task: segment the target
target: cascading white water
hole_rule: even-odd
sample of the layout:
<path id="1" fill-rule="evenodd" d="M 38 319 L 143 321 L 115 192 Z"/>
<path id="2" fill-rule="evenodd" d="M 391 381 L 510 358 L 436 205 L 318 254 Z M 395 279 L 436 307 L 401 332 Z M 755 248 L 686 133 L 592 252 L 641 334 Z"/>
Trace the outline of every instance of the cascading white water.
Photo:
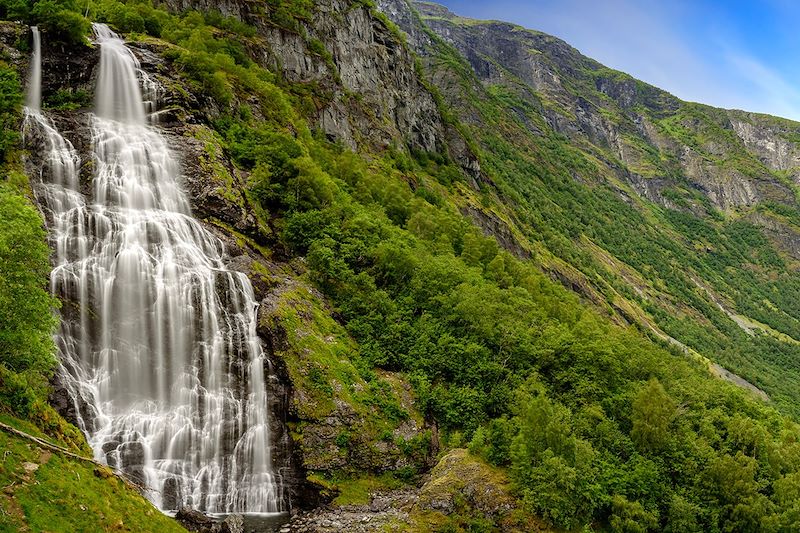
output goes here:
<path id="1" fill-rule="evenodd" d="M 147 495 L 164 511 L 188 506 L 210 513 L 265 513 L 281 511 L 281 484 L 272 471 L 266 390 L 267 362 L 255 330 L 257 305 L 248 277 L 225 268 L 223 244 L 191 217 L 188 202 L 180 187 L 178 166 L 163 137 L 148 122 L 139 82 L 142 74 L 135 56 L 107 26 L 96 24 L 95 36 L 102 53 L 96 93 L 97 115 L 90 118 L 94 164 L 93 192 L 90 201 L 79 190 L 79 160 L 70 142 L 64 139 L 45 116 L 33 109 L 27 111 L 26 133 L 35 127 L 46 149 L 38 195 L 48 211 L 47 219 L 55 251 L 55 266 L 52 276 L 53 291 L 65 301 L 58 340 L 67 384 L 96 457 L 138 479 L 154 490 Z"/>
<path id="2" fill-rule="evenodd" d="M 33 47 L 30 62 L 29 83 L 26 101 L 26 108 L 36 111 L 39 111 L 41 107 L 41 47 L 40 34 L 37 26 L 31 27 Z"/>

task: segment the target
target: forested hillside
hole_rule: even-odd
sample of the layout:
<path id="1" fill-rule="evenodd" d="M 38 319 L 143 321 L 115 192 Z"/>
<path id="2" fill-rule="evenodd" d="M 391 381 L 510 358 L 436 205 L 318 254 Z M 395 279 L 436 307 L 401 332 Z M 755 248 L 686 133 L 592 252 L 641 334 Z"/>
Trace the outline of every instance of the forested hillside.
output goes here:
<path id="1" fill-rule="evenodd" d="M 28 25 L 39 25 L 43 41 L 43 110 L 87 152 L 87 115 L 92 109 L 97 45 L 90 42 L 90 22 L 102 22 L 119 32 L 162 92 L 157 124 L 180 161 L 194 214 L 225 243 L 231 268 L 249 275 L 258 303 L 258 333 L 269 355 L 277 471 L 283 471 L 292 508 L 367 505 L 377 492 L 410 494 L 379 527 L 415 531 L 524 531 L 550 528 L 625 531 L 792 531 L 800 527 L 800 365 L 797 263 L 800 220 L 796 197 L 800 123 L 688 103 L 582 56 L 559 39 L 506 24 L 463 19 L 434 4 L 332 0 L 204 1 L 181 0 L 68 2 L 0 0 L 0 118 L 4 123 L 0 239 L 0 411 L 5 420 L 86 452 L 85 440 L 46 403 L 48 398 L 72 423 L 76 412 L 53 376 L 58 354 L 50 339 L 61 304 L 48 296 L 47 241 L 35 194 L 42 180 L 36 150 L 21 140 L 23 92 L 30 49 Z M 0 498 L 2 527 L 67 530 L 56 514 L 46 526 L 35 517 L 63 503 L 49 494 L 11 491 Z M 94 497 L 99 489 L 79 478 L 75 498 L 108 528 L 118 501 Z M 150 531 L 163 516 L 137 506 L 123 523 L 131 530 Z M 91 190 L 92 160 L 82 152 L 81 187 Z M 4 457 L 0 477 L 22 476 Z M 49 477 L 36 478 L 40 487 L 56 486 Z"/>

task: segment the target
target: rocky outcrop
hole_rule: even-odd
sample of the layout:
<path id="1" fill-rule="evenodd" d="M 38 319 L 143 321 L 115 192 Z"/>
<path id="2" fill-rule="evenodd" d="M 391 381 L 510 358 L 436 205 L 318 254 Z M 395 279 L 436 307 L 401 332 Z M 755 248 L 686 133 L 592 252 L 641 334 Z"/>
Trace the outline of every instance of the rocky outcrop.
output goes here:
<path id="1" fill-rule="evenodd" d="M 432 470 L 423 484 L 417 488 L 410 487 L 392 491 L 377 491 L 370 494 L 368 503 L 356 505 L 331 505 L 295 516 L 281 529 L 281 533 L 331 533 L 340 531 L 367 532 L 382 531 L 392 526 L 401 531 L 420 531 L 445 530 L 462 520 L 477 516 L 483 523 L 490 522 L 497 531 L 512 532 L 551 531 L 546 526 L 520 508 L 518 500 L 512 495 L 509 481 L 502 471 L 488 465 L 463 449 L 454 449 L 447 453 Z"/>
<path id="2" fill-rule="evenodd" d="M 779 217 L 767 213 L 755 212 L 748 217 L 748 220 L 761 228 L 775 245 L 794 259 L 800 260 L 800 229 L 784 220 Z"/>
<path id="3" fill-rule="evenodd" d="M 512 254 L 521 259 L 528 259 L 532 256 L 531 252 L 520 243 L 518 238 L 513 233 L 510 227 L 494 213 L 488 212 L 471 205 L 461 208 L 461 213 L 472 220 L 476 225 L 482 229 L 485 235 L 494 237 L 497 241 L 499 245 Z"/>
<path id="4" fill-rule="evenodd" d="M 793 138 L 796 140 L 800 134 L 800 129 L 796 123 L 768 117 L 761 116 L 756 114 L 733 111 L 729 113 L 731 125 L 736 134 L 750 151 L 756 154 L 765 165 L 773 170 L 788 171 L 795 182 L 800 181 L 800 147 L 789 139 Z"/>
<path id="5" fill-rule="evenodd" d="M 678 113 L 685 104 L 664 91 L 607 68 L 583 55 L 560 39 L 511 24 L 492 21 L 466 21 L 439 5 L 423 1 L 383 0 L 379 3 L 382 10 L 409 35 L 408 41 L 423 58 L 435 56 L 435 48 L 430 31 L 461 55 L 484 87 L 500 85 L 529 104 L 549 128 L 584 147 L 607 166 L 610 174 L 619 176 L 640 196 L 670 209 L 684 209 L 701 215 L 705 209 L 691 200 L 675 203 L 674 189 L 687 186 L 707 198 L 711 205 L 722 211 L 749 207 L 765 200 L 792 203 L 795 195 L 771 171 L 788 172 L 796 182 L 799 176 L 800 149 L 790 140 L 797 135 L 797 125 L 741 112 L 720 112 L 719 123 L 711 127 L 727 129 L 734 134 L 725 144 L 704 141 L 709 123 L 688 118 L 681 124 L 700 141 L 700 145 L 679 143 L 662 135 L 658 121 L 663 117 Z M 454 108 L 460 109 L 462 119 L 482 128 L 481 118 L 468 108 L 464 92 L 435 67 L 431 65 L 431 77 Z M 520 109 L 516 118 L 532 133 L 539 134 L 540 126 Z M 662 152 L 661 168 L 653 168 L 648 159 L 655 150 Z M 628 167 L 630 172 L 619 172 L 609 153 Z M 668 171 L 663 168 L 664 161 L 673 161 L 678 165 Z M 745 164 L 746 172 L 740 169 L 741 158 L 753 160 Z"/>
<path id="6" fill-rule="evenodd" d="M 354 148 L 361 146 L 384 148 L 403 140 L 409 147 L 431 152 L 444 152 L 446 148 L 443 123 L 434 100 L 416 75 L 413 57 L 386 25 L 363 4 L 344 0 L 325 0 L 313 3 L 313 17 L 303 21 L 301 31 L 280 27 L 271 22 L 269 8 L 260 3 L 244 0 L 228 0 L 221 2 L 205 0 L 167 0 L 165 4 L 175 11 L 212 8 L 256 26 L 262 45 L 251 51 L 258 62 L 273 71 L 279 72 L 288 82 L 315 86 L 317 95 L 321 97 L 316 114 L 316 122 L 329 138 Z M 310 43 L 320 43 L 328 53 L 320 53 L 320 48 Z"/>
<path id="7" fill-rule="evenodd" d="M 242 516 L 238 515 L 230 515 L 221 520 L 215 520 L 191 509 L 182 508 L 176 513 L 175 518 L 181 525 L 189 531 L 199 533 L 244 533 L 243 520 Z"/>
<path id="8" fill-rule="evenodd" d="M 498 471 L 494 470 L 480 460 L 472 456 L 465 449 L 456 449 L 445 455 L 430 473 L 430 479 L 421 488 L 417 505 L 419 509 L 438 511 L 447 515 L 456 512 L 459 505 L 464 505 L 487 517 L 497 518 L 516 509 L 517 500 L 511 496 L 508 480 Z"/>

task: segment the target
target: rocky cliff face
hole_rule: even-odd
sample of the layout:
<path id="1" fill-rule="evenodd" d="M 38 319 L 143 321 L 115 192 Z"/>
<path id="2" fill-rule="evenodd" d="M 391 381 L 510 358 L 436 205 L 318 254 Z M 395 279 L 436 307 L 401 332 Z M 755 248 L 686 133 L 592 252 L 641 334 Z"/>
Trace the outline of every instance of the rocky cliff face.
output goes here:
<path id="1" fill-rule="evenodd" d="M 790 121 L 784 121 L 758 114 L 735 111 L 729 112 L 731 126 L 748 150 L 755 154 L 770 169 L 788 172 L 794 182 L 800 181 L 800 151 L 796 143 L 798 131 L 797 124 Z"/>
<path id="2" fill-rule="evenodd" d="M 347 382 L 323 375 L 321 379 L 334 385 L 321 395 L 307 376 L 321 369 L 302 344 L 310 335 L 323 344 L 348 343 L 347 334 L 331 320 L 322 296 L 299 279 L 303 265 L 281 263 L 282 251 L 264 248 L 276 243 L 269 228 L 259 221 L 245 191 L 247 176 L 236 168 L 210 124 L 219 113 L 216 103 L 185 89 L 185 81 L 164 57 L 165 43 L 150 39 L 129 43 L 142 67 L 161 86 L 159 124 L 174 153 L 179 155 L 186 190 L 195 215 L 226 244 L 228 267 L 250 276 L 260 307 L 260 334 L 269 355 L 271 370 L 269 393 L 275 469 L 280 472 L 293 508 L 312 508 L 324 501 L 318 486 L 306 479 L 311 471 L 331 475 L 343 472 L 379 473 L 400 468 L 427 469 L 436 451 L 429 425 L 418 414 L 407 384 L 398 377 L 386 376 L 390 398 L 396 397 L 407 418 L 388 424 L 378 408 L 362 406 L 348 391 L 363 391 L 369 387 L 350 363 L 342 362 Z M 249 2 L 173 3 L 170 8 L 217 9 L 257 26 L 259 47 L 249 51 L 264 65 L 293 83 L 315 86 L 326 96 L 312 118 L 330 139 L 358 149 L 379 150 L 401 143 L 400 147 L 432 152 L 445 152 L 447 131 L 433 97 L 416 75 L 412 55 L 383 22 L 363 6 L 334 1 L 317 3 L 315 20 L 307 23 L 305 36 L 271 25 L 259 7 Z M 61 132 L 72 141 L 81 157 L 81 188 L 91 196 L 93 169 L 87 113 L 92 103 L 99 56 L 97 48 L 52 46 L 45 38 L 43 52 L 43 96 L 46 101 L 65 92 L 80 100 L 76 110 L 48 111 Z M 26 69 L 26 57 L 12 46 L 27 34 L 24 26 L 4 26 L 3 41 L 23 73 Z M 73 403 L 56 379 L 52 402 L 69 421 L 77 420 Z M 37 159 L 36 139 L 29 139 L 32 150 L 26 162 L 30 176 L 36 176 L 42 162 Z M 315 38 L 331 53 L 332 63 L 308 48 Z M 407 443 L 417 443 L 414 453 L 407 452 Z M 64 302 L 65 313 L 71 308 L 71 302 Z M 465 159 L 467 169 L 476 162 Z M 320 330 L 320 320 L 326 324 L 324 333 Z M 88 422 L 92 414 L 82 413 Z"/>
<path id="3" fill-rule="evenodd" d="M 449 155 L 474 182 L 475 187 L 486 177 L 481 174 L 478 160 L 461 134 L 443 119 L 433 96 L 417 74 L 412 50 L 402 42 L 402 38 L 367 6 L 347 0 L 326 0 L 314 3 L 313 17 L 303 22 L 297 31 L 285 29 L 271 22 L 269 8 L 265 12 L 263 4 L 241 0 L 221 2 L 205 0 L 168 0 L 164 3 L 174 11 L 216 9 L 226 15 L 238 18 L 258 28 L 261 45 L 251 51 L 255 59 L 263 66 L 282 75 L 288 81 L 313 88 L 316 108 L 312 119 L 328 138 L 351 148 L 384 149 L 390 146 L 406 146 L 412 149 Z"/>
<path id="4" fill-rule="evenodd" d="M 431 38 L 422 28 L 421 23 L 461 54 L 484 87 L 503 86 L 534 106 L 550 128 L 591 150 L 640 195 L 666 207 L 677 207 L 665 190 L 685 183 L 705 196 L 718 209 L 727 210 L 752 206 L 764 200 L 792 202 L 795 196 L 788 186 L 773 175 L 773 171 L 789 172 L 796 181 L 797 147 L 786 138 L 798 129 L 796 124 L 780 126 L 744 113 L 720 112 L 714 125 L 684 112 L 686 105 L 668 93 L 602 66 L 555 37 L 502 22 L 461 23 L 461 19 L 444 7 L 426 2 L 407 3 L 403 0 L 382 0 L 379 5 L 409 36 L 409 42 L 423 56 L 430 55 Z M 666 116 L 672 116 L 698 135 L 690 142 L 670 137 L 662 120 Z M 670 172 L 648 169 L 647 158 L 651 150 L 659 150 L 676 163 Z M 748 174 L 725 163 L 732 151 L 744 153 L 759 170 Z M 717 140 L 705 143 L 705 134 L 711 126 L 731 133 L 722 146 Z M 442 93 L 454 99 L 450 104 L 459 105 L 456 97 L 441 84 Z M 616 161 L 628 167 L 621 171 Z"/>
<path id="5" fill-rule="evenodd" d="M 313 19 L 303 22 L 301 31 L 289 31 L 269 22 L 269 8 L 260 3 L 243 1 L 169 0 L 165 3 L 173 10 L 196 9 L 202 10 L 215 9 L 256 26 L 264 46 L 253 51 L 262 65 L 280 73 L 291 82 L 315 85 L 319 101 L 315 119 L 328 137 L 353 148 L 360 146 L 386 147 L 402 140 L 417 149 L 433 152 L 445 151 L 444 128 L 435 103 L 414 72 L 414 63 L 411 54 L 381 20 L 372 15 L 368 7 L 345 0 L 327 0 L 314 3 Z M 321 42 L 328 54 L 310 48 L 311 42 Z"/>

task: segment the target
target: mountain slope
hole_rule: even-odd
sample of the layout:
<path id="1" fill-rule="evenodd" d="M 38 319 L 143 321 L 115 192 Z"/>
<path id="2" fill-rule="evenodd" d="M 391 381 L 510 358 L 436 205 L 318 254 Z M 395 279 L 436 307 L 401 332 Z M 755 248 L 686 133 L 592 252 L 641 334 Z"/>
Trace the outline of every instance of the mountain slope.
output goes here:
<path id="1" fill-rule="evenodd" d="M 508 24 L 463 19 L 432 3 L 415 3 L 419 18 L 402 2 L 383 2 L 384 9 L 407 31 L 443 96 L 482 146 L 481 163 L 490 170 L 496 187 L 485 192 L 505 209 L 530 241 L 580 270 L 587 298 L 611 305 L 626 322 L 636 323 L 662 337 L 664 333 L 760 387 L 788 411 L 796 412 L 798 368 L 797 258 L 798 216 L 796 200 L 799 146 L 795 142 L 800 124 L 776 118 L 688 103 L 583 56 L 560 39 Z M 563 268 L 553 267 L 554 275 L 564 277 Z"/>

